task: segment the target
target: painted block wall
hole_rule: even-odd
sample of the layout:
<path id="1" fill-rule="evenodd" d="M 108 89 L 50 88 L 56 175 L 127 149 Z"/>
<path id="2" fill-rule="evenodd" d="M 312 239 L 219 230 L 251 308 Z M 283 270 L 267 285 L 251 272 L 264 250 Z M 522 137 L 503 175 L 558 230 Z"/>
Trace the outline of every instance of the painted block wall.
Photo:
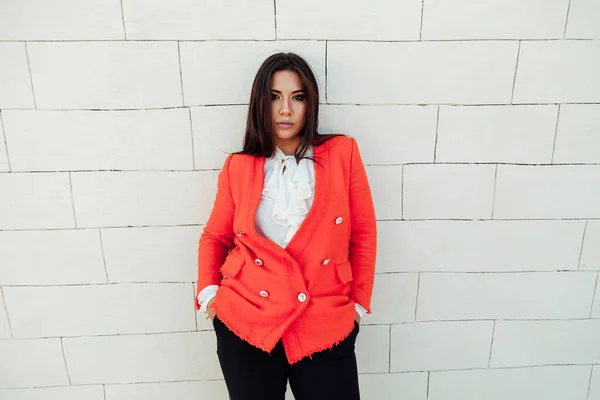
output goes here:
<path id="1" fill-rule="evenodd" d="M 213 204 L 218 172 L 228 151 L 240 149 L 252 77 L 263 60 L 275 51 L 295 51 L 305 57 L 315 69 L 321 92 L 321 132 L 344 132 L 358 140 L 373 191 L 380 233 L 372 314 L 363 319 L 357 346 L 362 397 L 367 400 L 600 400 L 600 3 L 596 0 L 393 0 L 353 1 L 228 0 L 223 2 L 136 0 L 75 1 L 5 0 L 0 10 L 0 399 L 90 400 L 227 399 L 211 324 L 193 310 L 197 240 Z"/>

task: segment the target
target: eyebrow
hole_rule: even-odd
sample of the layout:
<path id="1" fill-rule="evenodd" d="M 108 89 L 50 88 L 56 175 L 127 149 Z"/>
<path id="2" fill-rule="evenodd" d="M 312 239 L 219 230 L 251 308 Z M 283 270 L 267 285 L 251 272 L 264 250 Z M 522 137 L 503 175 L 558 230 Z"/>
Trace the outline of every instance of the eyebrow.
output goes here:
<path id="1" fill-rule="evenodd" d="M 281 94 L 281 91 L 275 89 L 271 89 L 271 93 L 272 92 L 276 93 Z M 291 93 L 293 94 L 301 92 L 304 92 L 304 90 L 299 89 L 294 91 Z"/>

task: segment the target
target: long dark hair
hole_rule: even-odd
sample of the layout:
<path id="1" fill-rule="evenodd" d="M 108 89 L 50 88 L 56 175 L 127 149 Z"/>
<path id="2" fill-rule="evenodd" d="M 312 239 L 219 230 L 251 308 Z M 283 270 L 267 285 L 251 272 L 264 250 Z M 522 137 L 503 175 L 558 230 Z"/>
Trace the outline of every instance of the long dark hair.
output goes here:
<path id="1" fill-rule="evenodd" d="M 296 72 L 300 79 L 305 96 L 306 106 L 306 112 L 305 125 L 300 133 L 301 142 L 295 152 L 295 159 L 309 158 L 315 160 L 305 155 L 311 145 L 318 146 L 330 139 L 341 134 L 332 134 L 324 135 L 318 133 L 319 93 L 317 80 L 310 65 L 300 56 L 291 52 L 285 53 L 281 52 L 269 56 L 258 69 L 252 87 L 245 134 L 243 141 L 243 150 L 236 154 L 247 154 L 259 157 L 271 157 L 274 153 L 274 147 L 271 110 L 271 98 L 272 78 L 275 72 L 285 70 Z"/>

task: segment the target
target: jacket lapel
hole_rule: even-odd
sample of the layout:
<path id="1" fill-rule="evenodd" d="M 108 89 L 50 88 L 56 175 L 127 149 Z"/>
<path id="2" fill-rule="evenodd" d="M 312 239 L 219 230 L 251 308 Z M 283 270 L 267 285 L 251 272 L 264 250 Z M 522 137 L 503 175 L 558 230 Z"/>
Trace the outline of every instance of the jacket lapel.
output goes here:
<path id="1" fill-rule="evenodd" d="M 257 211 L 261 198 L 264 185 L 264 171 L 265 157 L 253 157 L 253 179 L 247 223 L 250 228 L 250 232 L 257 237 L 267 246 L 278 252 L 282 252 L 290 255 L 294 258 L 300 255 L 313 235 L 323 217 L 328 199 L 329 191 L 328 191 L 330 176 L 329 160 L 328 153 L 328 142 L 321 145 L 313 147 L 314 157 L 319 163 L 314 162 L 315 178 L 315 186 L 313 203 L 309 210 L 307 215 L 289 243 L 286 248 L 282 248 L 274 242 L 258 233 L 255 226 L 255 220 Z"/>

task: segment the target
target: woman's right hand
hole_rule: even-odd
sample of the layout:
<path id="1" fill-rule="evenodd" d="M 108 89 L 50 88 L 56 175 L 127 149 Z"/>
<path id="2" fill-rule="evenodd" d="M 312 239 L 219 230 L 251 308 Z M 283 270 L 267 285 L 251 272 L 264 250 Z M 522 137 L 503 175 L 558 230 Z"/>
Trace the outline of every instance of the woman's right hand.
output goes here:
<path id="1" fill-rule="evenodd" d="M 214 298 L 208 302 L 206 309 L 207 307 L 207 313 L 212 322 L 213 321 L 215 316 L 216 315 L 214 310 L 213 310 L 211 306 L 214 300 Z"/>

